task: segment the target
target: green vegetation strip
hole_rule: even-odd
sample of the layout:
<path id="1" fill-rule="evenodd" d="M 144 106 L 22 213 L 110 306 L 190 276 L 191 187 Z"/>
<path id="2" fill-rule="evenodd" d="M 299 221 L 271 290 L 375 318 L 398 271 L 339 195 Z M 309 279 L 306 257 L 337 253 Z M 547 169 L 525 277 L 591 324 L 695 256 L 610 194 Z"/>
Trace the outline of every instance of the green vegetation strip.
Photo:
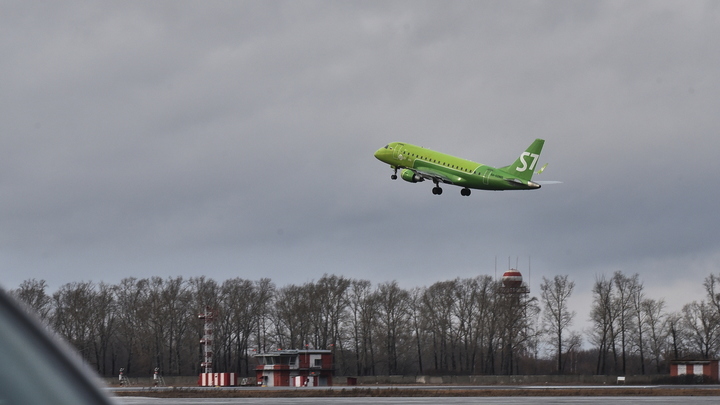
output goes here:
<path id="1" fill-rule="evenodd" d="M 404 389 L 400 388 L 382 389 L 355 388 L 349 389 L 305 390 L 301 389 L 293 390 L 201 390 L 189 388 L 180 388 L 169 390 L 154 390 L 120 391 L 113 393 L 117 396 L 136 396 L 166 398 L 274 398 L 311 397 L 512 397 L 525 396 L 529 397 L 552 396 L 584 396 L 588 397 L 597 396 L 720 396 L 720 388 L 639 388 L 629 387 L 612 389 L 578 388 L 536 389 L 529 388 L 517 389 Z"/>

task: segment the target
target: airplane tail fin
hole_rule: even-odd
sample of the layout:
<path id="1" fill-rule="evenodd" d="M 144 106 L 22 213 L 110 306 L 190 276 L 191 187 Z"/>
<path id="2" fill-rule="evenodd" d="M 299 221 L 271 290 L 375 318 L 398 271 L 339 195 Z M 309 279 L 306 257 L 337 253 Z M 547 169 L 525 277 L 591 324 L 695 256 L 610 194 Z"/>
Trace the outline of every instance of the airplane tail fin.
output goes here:
<path id="1" fill-rule="evenodd" d="M 513 175 L 520 179 L 529 181 L 531 180 L 541 152 L 544 144 L 544 139 L 536 139 L 519 157 L 512 165 L 501 168 L 501 170 Z"/>

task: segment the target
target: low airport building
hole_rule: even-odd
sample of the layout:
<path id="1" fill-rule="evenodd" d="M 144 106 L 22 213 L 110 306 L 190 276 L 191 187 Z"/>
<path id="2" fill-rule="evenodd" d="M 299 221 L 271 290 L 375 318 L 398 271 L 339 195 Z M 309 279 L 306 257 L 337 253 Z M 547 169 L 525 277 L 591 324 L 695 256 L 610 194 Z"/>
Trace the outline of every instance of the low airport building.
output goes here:
<path id="1" fill-rule="evenodd" d="M 671 362 L 670 367 L 670 377 L 693 376 L 702 376 L 710 382 L 719 382 L 720 372 L 720 360 L 676 360 Z"/>
<path id="2" fill-rule="evenodd" d="M 277 350 L 255 354 L 259 364 L 256 368 L 257 384 L 264 386 L 288 386 L 292 387 L 313 386 L 332 386 L 334 369 L 332 350 Z"/>

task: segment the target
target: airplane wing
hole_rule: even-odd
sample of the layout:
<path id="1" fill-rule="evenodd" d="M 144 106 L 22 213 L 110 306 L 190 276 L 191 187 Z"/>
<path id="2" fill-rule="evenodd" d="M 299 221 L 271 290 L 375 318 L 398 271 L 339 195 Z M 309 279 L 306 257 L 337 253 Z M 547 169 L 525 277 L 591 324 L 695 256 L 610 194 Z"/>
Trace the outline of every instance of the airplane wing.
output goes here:
<path id="1" fill-rule="evenodd" d="M 454 181 L 446 174 L 441 172 L 426 168 L 420 169 L 407 169 L 412 171 L 416 174 L 425 179 L 430 181 L 448 184 L 454 184 Z"/>

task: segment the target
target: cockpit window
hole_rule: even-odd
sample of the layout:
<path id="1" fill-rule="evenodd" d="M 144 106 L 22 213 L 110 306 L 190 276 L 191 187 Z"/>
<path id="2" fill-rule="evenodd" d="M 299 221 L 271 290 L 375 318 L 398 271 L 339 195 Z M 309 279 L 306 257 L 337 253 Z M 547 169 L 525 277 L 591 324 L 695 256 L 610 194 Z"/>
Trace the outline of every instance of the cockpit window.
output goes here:
<path id="1" fill-rule="evenodd" d="M 389 146 L 389 144 L 384 147 L 386 149 L 390 149 Z"/>

